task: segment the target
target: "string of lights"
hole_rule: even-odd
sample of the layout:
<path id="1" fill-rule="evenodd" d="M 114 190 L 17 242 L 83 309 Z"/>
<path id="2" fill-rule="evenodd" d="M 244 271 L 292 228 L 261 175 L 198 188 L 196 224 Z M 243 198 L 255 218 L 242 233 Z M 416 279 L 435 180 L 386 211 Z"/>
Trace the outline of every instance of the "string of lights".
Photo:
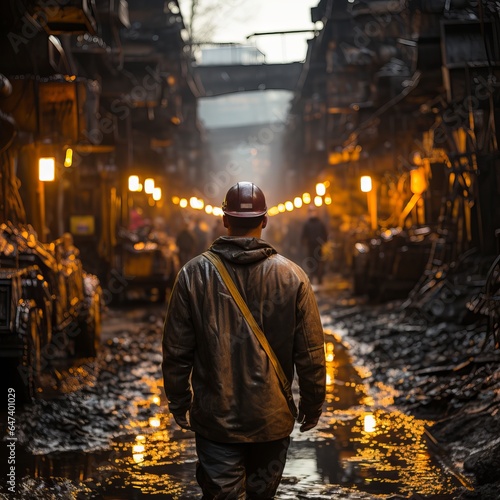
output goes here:
<path id="1" fill-rule="evenodd" d="M 314 196 L 305 191 L 302 195 L 294 197 L 293 200 L 289 200 L 276 204 L 268 209 L 268 215 L 273 216 L 292 211 L 312 204 L 317 207 L 332 204 L 332 198 L 326 193 L 329 186 L 329 181 L 324 181 L 316 184 Z M 190 199 L 177 196 L 173 196 L 171 200 L 174 205 L 178 205 L 180 208 L 187 209 L 204 210 L 208 214 L 220 217 L 223 213 L 221 207 L 215 207 L 211 204 L 207 204 L 201 199 L 195 196 L 188 198 Z"/>

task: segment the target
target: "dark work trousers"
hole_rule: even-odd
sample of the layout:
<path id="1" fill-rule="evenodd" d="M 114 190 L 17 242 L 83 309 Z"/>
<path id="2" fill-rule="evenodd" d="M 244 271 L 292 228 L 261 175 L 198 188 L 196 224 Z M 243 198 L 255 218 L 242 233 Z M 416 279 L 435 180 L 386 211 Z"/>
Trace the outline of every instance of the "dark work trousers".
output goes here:
<path id="1" fill-rule="evenodd" d="M 290 443 L 289 437 L 275 441 L 254 443 L 226 443 L 214 442 L 196 434 L 196 448 L 198 459 L 196 471 L 196 476 L 203 493 L 203 500 L 262 500 L 273 499 L 281 480 L 286 460 L 287 451 Z"/>

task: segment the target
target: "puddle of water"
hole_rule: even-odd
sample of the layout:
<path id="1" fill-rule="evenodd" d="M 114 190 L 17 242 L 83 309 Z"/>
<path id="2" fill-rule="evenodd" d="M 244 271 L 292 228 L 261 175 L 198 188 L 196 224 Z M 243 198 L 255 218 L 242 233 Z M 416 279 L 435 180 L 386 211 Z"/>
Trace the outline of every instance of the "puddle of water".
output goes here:
<path id="1" fill-rule="evenodd" d="M 333 493 L 339 486 L 352 492 L 358 491 L 374 495 L 399 495 L 406 497 L 416 494 L 435 499 L 453 499 L 462 485 L 456 474 L 449 470 L 434 457 L 429 450 L 426 426 L 429 422 L 416 419 L 390 407 L 394 393 L 389 387 L 379 387 L 375 401 L 358 370 L 353 367 L 348 353 L 338 336 L 329 333 L 326 345 L 327 367 L 327 399 L 324 412 L 317 427 L 311 434 L 294 431 L 292 444 L 285 474 L 299 478 L 301 489 L 308 485 L 312 488 L 320 482 L 323 486 L 323 493 Z"/>
<path id="2" fill-rule="evenodd" d="M 148 435 L 140 434 L 130 436 L 128 440 L 122 440 L 113 444 L 112 456 L 98 468 L 99 482 L 94 484 L 93 488 L 110 496 L 122 498 L 134 498 L 139 495 L 147 496 L 161 494 L 166 498 L 197 498 L 200 492 L 194 479 L 195 469 L 195 459 L 194 440 L 189 438 L 181 439 L 168 431 L 157 431 Z"/>
<path id="3" fill-rule="evenodd" d="M 316 429 L 305 433 L 294 430 L 283 481 L 276 498 L 284 500 L 300 498 L 317 499 L 328 498 L 365 499 L 399 495 L 406 497 L 417 494 L 429 499 L 453 499 L 461 485 L 456 475 L 441 464 L 430 452 L 426 435 L 426 423 L 391 408 L 394 391 L 387 387 L 368 388 L 363 379 L 363 371 L 353 366 L 347 350 L 340 337 L 328 333 L 325 347 L 327 359 L 327 398 L 324 412 Z M 103 498 L 126 499 L 155 495 L 162 498 L 193 499 L 201 497 L 195 478 L 196 456 L 193 435 L 178 428 L 169 416 L 165 402 L 162 398 L 161 382 L 147 375 L 144 381 L 150 385 L 150 394 L 147 400 L 138 395 L 135 416 L 118 438 L 111 439 L 109 450 L 83 453 L 53 453 L 39 456 L 24 454 L 18 449 L 17 481 L 24 475 L 67 492 L 59 498 L 76 498 L 71 491 L 84 492 L 85 498 Z M 24 498 L 39 498 L 28 493 Z"/>
<path id="4" fill-rule="evenodd" d="M 193 434 L 178 429 L 168 413 L 165 403 L 160 397 L 160 389 L 153 380 L 152 385 L 152 395 L 147 399 L 137 401 L 138 413 L 143 415 L 132 420 L 117 438 L 111 439 L 109 449 L 99 451 L 50 453 L 42 455 L 33 455 L 18 447 L 16 451 L 16 478 L 18 485 L 18 496 L 12 497 L 21 499 L 49 498 L 45 496 L 37 496 L 37 492 L 46 491 L 57 492 L 56 498 L 76 498 L 75 491 L 90 499 L 112 498 L 125 500 L 155 495 L 160 498 L 181 499 L 193 499 L 201 497 L 195 478 L 195 466 L 196 458 Z"/>

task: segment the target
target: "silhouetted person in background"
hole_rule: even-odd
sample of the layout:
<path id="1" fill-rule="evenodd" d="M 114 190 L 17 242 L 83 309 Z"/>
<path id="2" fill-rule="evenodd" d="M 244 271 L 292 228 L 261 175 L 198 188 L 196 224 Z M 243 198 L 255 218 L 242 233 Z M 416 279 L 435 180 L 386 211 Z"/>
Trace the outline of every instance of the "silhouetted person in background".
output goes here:
<path id="1" fill-rule="evenodd" d="M 306 253 L 305 259 L 302 266 L 306 271 L 312 284 L 315 277 L 317 280 L 318 284 L 322 284 L 324 272 L 323 250 L 323 246 L 327 241 L 328 236 L 326 226 L 319 218 L 315 207 L 309 207 L 309 217 L 305 223 L 302 230 L 301 241 Z"/>

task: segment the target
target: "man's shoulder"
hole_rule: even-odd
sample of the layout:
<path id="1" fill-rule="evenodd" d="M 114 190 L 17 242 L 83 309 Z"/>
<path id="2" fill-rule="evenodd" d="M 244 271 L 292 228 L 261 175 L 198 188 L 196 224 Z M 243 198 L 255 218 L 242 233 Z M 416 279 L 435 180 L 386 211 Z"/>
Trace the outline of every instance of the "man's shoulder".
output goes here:
<path id="1" fill-rule="evenodd" d="M 202 253 L 188 260 L 179 270 L 179 276 L 184 274 L 187 276 L 191 276 L 199 270 L 203 266 L 206 261 L 206 257 L 204 257 Z"/>
<path id="2" fill-rule="evenodd" d="M 286 257 L 282 254 L 278 252 L 270 256 L 270 260 L 271 259 L 275 260 L 278 265 L 290 265 L 294 266 L 296 265 L 293 261 Z"/>
<path id="3" fill-rule="evenodd" d="M 302 279 L 307 276 L 305 272 L 300 265 L 281 254 L 277 253 L 269 257 L 280 269 L 280 271 L 288 270 L 288 272 L 295 274 Z"/>

